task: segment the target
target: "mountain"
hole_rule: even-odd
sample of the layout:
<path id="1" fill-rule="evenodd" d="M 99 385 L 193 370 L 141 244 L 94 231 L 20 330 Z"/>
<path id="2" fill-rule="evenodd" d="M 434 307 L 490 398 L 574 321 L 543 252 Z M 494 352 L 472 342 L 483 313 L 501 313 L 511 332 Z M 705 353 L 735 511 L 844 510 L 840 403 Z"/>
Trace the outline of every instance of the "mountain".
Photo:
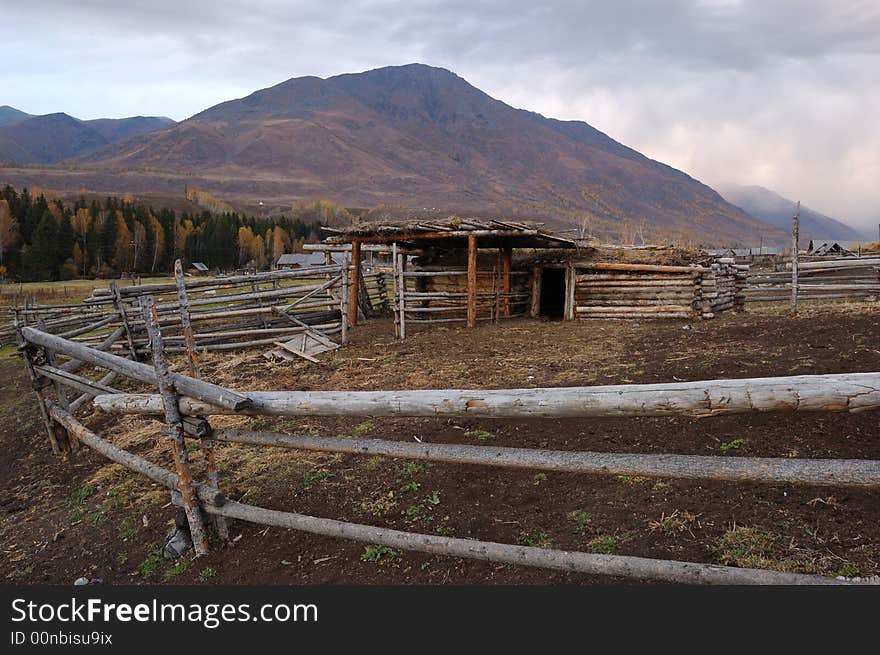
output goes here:
<path id="1" fill-rule="evenodd" d="M 741 186 L 731 185 L 719 189 L 724 198 L 756 218 L 790 232 L 792 220 L 797 203 L 761 186 Z M 801 241 L 805 243 L 812 238 L 825 238 L 839 240 L 860 240 L 865 237 L 855 229 L 839 221 L 801 205 L 799 220 L 799 230 Z"/>
<path id="2" fill-rule="evenodd" d="M 101 119 L 82 121 L 62 112 L 38 116 L 31 116 L 10 107 L 0 108 L 0 161 L 13 161 L 20 164 L 53 163 L 79 156 L 118 140 L 164 128 L 174 123 L 170 118 L 138 117 L 118 119 Z M 8 116 L 14 119 L 4 123 L 3 116 Z M 22 116 L 15 121 L 16 113 Z M 6 113 L 3 109 L 12 110 Z"/>
<path id="3" fill-rule="evenodd" d="M 8 105 L 0 106 L 0 125 L 4 125 L 8 123 L 11 123 L 26 119 L 31 117 L 31 115 Z"/>
<path id="4" fill-rule="evenodd" d="M 67 186 L 103 192 L 182 193 L 185 185 L 196 185 L 226 200 L 250 203 L 261 201 L 289 204 L 291 200 L 327 198 L 357 208 L 383 203 L 450 212 L 484 212 L 544 219 L 552 228 L 572 228 L 585 216 L 594 234 L 619 234 L 645 223 L 653 237 L 687 238 L 733 245 L 747 240 L 762 230 L 768 242 L 786 236 L 726 202 L 715 191 L 682 172 L 643 156 L 583 122 L 556 120 L 509 106 L 491 97 L 445 69 L 413 64 L 327 78 L 301 77 L 210 108 L 168 128 L 116 142 L 76 158 L 70 171 L 0 170 L 0 177 L 57 189 Z"/>
<path id="5" fill-rule="evenodd" d="M 173 125 L 175 121 L 166 117 L 151 117 L 137 116 L 119 119 L 92 119 L 84 122 L 104 137 L 110 143 L 131 137 L 156 131 Z"/>

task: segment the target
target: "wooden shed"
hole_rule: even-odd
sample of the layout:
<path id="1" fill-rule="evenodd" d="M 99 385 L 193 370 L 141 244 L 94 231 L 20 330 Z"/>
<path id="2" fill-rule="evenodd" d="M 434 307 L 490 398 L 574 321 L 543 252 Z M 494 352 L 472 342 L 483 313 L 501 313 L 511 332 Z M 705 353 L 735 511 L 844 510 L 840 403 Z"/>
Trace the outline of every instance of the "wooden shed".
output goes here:
<path id="1" fill-rule="evenodd" d="M 497 220 L 453 218 L 442 221 L 430 220 L 388 224 L 369 223 L 338 230 L 327 241 L 328 249 L 349 243 L 353 262 L 350 291 L 353 304 L 358 296 L 360 249 L 378 244 L 390 245 L 393 255 L 393 280 L 395 321 L 402 336 L 408 323 L 465 323 L 471 327 L 482 321 L 494 321 L 522 316 L 564 320 L 599 318 L 711 318 L 715 313 L 739 306 L 748 266 L 736 265 L 732 258 L 712 257 L 703 252 L 661 247 L 584 246 L 546 230 L 539 224 Z"/>

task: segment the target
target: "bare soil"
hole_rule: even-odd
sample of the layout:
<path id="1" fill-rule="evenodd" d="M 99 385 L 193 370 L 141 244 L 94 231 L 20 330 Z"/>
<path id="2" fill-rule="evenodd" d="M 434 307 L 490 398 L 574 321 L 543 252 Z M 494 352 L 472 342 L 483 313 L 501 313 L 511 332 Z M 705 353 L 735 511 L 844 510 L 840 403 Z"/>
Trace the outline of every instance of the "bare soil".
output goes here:
<path id="1" fill-rule="evenodd" d="M 486 467 L 408 462 L 222 445 L 217 448 L 224 489 L 230 497 L 263 506 L 413 531 L 551 547 L 827 574 L 876 575 L 880 570 L 880 505 L 877 491 L 782 485 L 703 482 L 515 471 Z M 756 310 L 703 322 L 658 321 L 514 322 L 474 329 L 417 329 L 403 342 L 394 341 L 390 321 L 370 321 L 353 330 L 351 347 L 324 356 L 322 363 L 267 364 L 258 352 L 212 355 L 204 359 L 204 377 L 243 389 L 418 389 L 456 387 L 487 388 L 586 385 L 880 370 L 880 311 L 867 305 L 806 310 L 795 320 L 778 310 Z M 0 577 L 12 583 L 72 583 L 79 575 L 109 583 L 355 584 L 599 584 L 620 580 L 411 553 L 385 552 L 363 544 L 241 523 L 233 524 L 234 543 L 200 558 L 168 562 L 155 555 L 174 517 L 167 492 L 86 450 L 69 461 L 52 457 L 20 362 L 13 357 L 0 358 L 0 418 L 2 422 L 0 470 Z M 855 414 L 772 413 L 699 419 L 677 418 L 531 420 L 450 419 L 275 419 L 215 418 L 216 424 L 250 426 L 287 432 L 594 451 L 797 457 L 880 458 L 878 411 Z M 155 421 L 92 415 L 85 421 L 105 436 L 170 468 L 169 454 Z"/>

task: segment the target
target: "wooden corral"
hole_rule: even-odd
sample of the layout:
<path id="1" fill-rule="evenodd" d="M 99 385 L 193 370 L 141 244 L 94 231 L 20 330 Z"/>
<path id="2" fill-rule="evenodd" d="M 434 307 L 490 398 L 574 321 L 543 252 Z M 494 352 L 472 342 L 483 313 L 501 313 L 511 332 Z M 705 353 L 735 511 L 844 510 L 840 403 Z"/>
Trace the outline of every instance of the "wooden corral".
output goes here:
<path id="1" fill-rule="evenodd" d="M 361 392 L 235 391 L 198 379 L 198 368 L 190 365 L 190 375 L 171 372 L 165 361 L 165 346 L 154 299 L 146 295 L 142 303 L 142 316 L 149 339 L 152 365 L 109 354 L 32 327 L 19 327 L 21 349 L 33 380 L 50 442 L 59 451 L 73 451 L 83 445 L 169 489 L 172 502 L 184 509 L 197 554 L 207 553 L 206 520 L 213 520 L 221 541 L 229 538 L 225 520 L 239 520 L 404 549 L 552 569 L 684 583 L 747 584 L 848 584 L 849 580 L 774 571 L 618 555 L 605 555 L 410 532 L 242 504 L 224 496 L 216 469 L 207 468 L 204 480 L 194 479 L 187 457 L 190 443 L 210 451 L 215 441 L 248 444 L 253 446 L 491 466 L 600 475 L 637 475 L 779 484 L 783 482 L 839 487 L 877 488 L 880 483 L 880 462 L 870 460 L 771 458 L 660 454 L 586 452 L 351 438 L 288 434 L 210 426 L 214 414 L 302 416 L 409 416 L 560 417 L 688 415 L 695 416 L 776 410 L 805 411 L 864 411 L 880 407 L 880 381 L 876 373 L 589 387 L 480 390 L 453 389 Z M 149 414 L 163 416 L 169 446 L 174 454 L 175 470 L 165 469 L 139 455 L 116 446 L 84 425 L 68 405 L 64 388 L 96 394 L 95 405 L 112 414 Z M 84 377 L 66 374 L 72 364 L 85 363 L 151 387 L 159 393 L 129 394 Z"/>

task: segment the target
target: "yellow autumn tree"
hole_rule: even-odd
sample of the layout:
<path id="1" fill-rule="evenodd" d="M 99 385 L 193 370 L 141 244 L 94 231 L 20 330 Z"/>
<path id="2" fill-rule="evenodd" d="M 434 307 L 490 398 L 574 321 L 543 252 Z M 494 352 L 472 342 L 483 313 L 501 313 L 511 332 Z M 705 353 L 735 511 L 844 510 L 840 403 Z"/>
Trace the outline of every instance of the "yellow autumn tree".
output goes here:
<path id="1" fill-rule="evenodd" d="M 281 226 L 276 226 L 273 231 L 272 236 L 272 245 L 271 249 L 272 253 L 272 261 L 275 262 L 283 254 L 289 251 L 291 247 L 291 241 L 287 232 Z"/>
<path id="2" fill-rule="evenodd" d="M 164 228 L 159 220 L 150 212 L 149 219 L 151 229 L 153 233 L 153 251 L 150 255 L 151 261 L 150 271 L 154 273 L 160 260 L 161 254 L 165 252 L 165 240 L 166 240 Z"/>
<path id="3" fill-rule="evenodd" d="M 133 236 L 126 223 L 121 211 L 117 211 L 115 219 L 117 222 L 117 234 L 114 246 L 113 266 L 120 271 L 124 271 L 130 269 L 130 257 L 133 240 Z"/>

